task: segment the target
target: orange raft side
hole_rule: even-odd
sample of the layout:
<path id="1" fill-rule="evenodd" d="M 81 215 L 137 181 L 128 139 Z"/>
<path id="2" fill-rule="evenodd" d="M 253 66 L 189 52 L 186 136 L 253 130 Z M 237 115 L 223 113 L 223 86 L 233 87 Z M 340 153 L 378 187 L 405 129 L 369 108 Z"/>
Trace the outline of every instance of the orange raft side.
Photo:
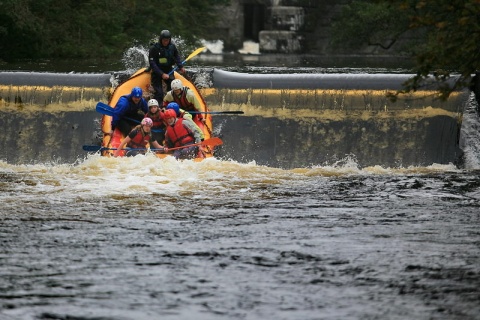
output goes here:
<path id="1" fill-rule="evenodd" d="M 128 79 L 117 87 L 113 93 L 108 104 L 114 109 L 120 97 L 131 93 L 132 88 L 137 86 L 143 89 L 144 94 L 144 98 L 148 100 L 150 96 L 153 96 L 150 83 L 150 79 L 151 73 L 144 68 L 139 70 Z M 111 128 L 111 123 L 112 117 L 107 115 L 103 115 L 101 125 L 103 134 L 102 147 L 109 148 L 117 148 L 120 144 L 124 137 L 121 132 L 117 129 L 110 136 Z M 187 86 L 194 91 L 196 97 L 200 103 L 201 109 L 200 111 L 204 112 L 209 111 L 203 98 L 196 87 L 184 77 L 176 72 L 174 74 L 176 79 L 180 79 L 185 87 Z M 212 137 L 212 118 L 210 114 L 204 114 L 205 123 L 196 121 L 197 124 L 203 132 L 206 140 Z M 213 150 L 208 146 L 204 147 L 202 147 L 196 160 L 200 160 L 205 157 L 213 157 Z M 114 151 L 110 150 L 106 150 L 102 152 L 102 156 L 112 156 Z M 158 153 L 157 156 L 162 158 L 170 154 Z M 124 150 L 119 155 L 124 155 Z"/>

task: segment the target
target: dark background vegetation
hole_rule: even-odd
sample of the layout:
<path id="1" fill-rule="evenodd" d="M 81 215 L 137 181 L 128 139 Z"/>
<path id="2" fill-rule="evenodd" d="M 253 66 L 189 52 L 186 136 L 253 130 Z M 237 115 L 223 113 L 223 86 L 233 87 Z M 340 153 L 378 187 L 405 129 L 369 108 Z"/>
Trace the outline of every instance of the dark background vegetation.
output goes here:
<path id="1" fill-rule="evenodd" d="M 345 5 L 333 25 L 333 46 L 342 50 L 357 50 L 367 44 L 383 48 L 387 54 L 392 47 L 397 46 L 396 50 L 412 57 L 416 64 L 414 71 L 417 75 L 405 84 L 405 91 L 417 90 L 425 85 L 427 77 L 433 77 L 440 85 L 441 98 L 447 98 L 452 91 L 460 88 L 478 86 L 478 79 L 471 76 L 480 71 L 480 0 L 355 0 Z M 454 81 L 449 81 L 454 73 Z"/>
<path id="2" fill-rule="evenodd" d="M 159 34 L 162 29 L 175 30 L 174 34 L 195 45 L 199 39 L 216 40 L 211 38 L 223 8 L 229 4 L 229 0 L 48 0 L 1 0 L 0 5 L 0 60 L 74 58 L 118 59 L 125 50 L 135 44 L 147 44 Z M 480 0 L 346 0 L 332 19 L 331 43 L 328 54 L 354 54 L 365 53 L 365 47 L 378 47 L 377 54 L 403 54 L 416 60 L 415 75 L 405 86 L 406 91 L 420 89 L 428 75 L 432 76 L 441 83 L 442 97 L 446 98 L 455 89 L 476 85 L 473 76 L 480 68 Z M 306 21 L 322 15 L 322 6 L 306 11 Z M 289 4 L 303 6 L 310 1 L 302 0 L 289 0 Z M 307 48 L 310 54 L 319 53 L 313 48 Z M 454 82 L 448 81 L 453 74 L 457 75 Z"/>
<path id="3" fill-rule="evenodd" d="M 1 0 L 0 5 L 0 59 L 7 61 L 25 58 L 31 59 L 50 58 L 108 58 L 119 57 L 125 49 L 136 43 L 147 43 L 164 29 L 174 30 L 179 35 L 192 42 L 207 35 L 209 30 L 215 26 L 217 12 L 215 8 L 229 2 L 228 0 L 100 0 Z"/>

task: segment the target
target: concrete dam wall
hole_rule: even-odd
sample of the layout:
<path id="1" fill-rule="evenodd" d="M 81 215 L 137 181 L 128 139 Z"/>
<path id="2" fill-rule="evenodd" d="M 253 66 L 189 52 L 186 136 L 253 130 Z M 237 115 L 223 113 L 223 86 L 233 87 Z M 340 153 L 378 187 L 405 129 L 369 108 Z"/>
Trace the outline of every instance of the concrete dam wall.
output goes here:
<path id="1" fill-rule="evenodd" d="M 213 87 L 200 90 L 211 111 L 241 110 L 245 112 L 242 116 L 218 115 L 214 116 L 214 135 L 221 137 L 224 143 L 218 153 L 222 158 L 240 161 L 255 161 L 259 164 L 285 168 L 305 167 L 351 161 L 361 167 L 380 165 L 386 167 L 427 166 L 433 164 L 461 163 L 462 151 L 459 147 L 463 111 L 471 94 L 467 91 L 456 92 L 445 102 L 435 99 L 431 90 L 416 92 L 393 103 L 386 98 L 386 92 L 397 88 L 409 75 L 333 74 L 304 74 L 292 75 L 242 74 L 214 69 L 211 73 Z M 1 77 L 0 89 L 1 125 L 8 134 L 2 138 L 0 158 L 12 162 L 23 162 L 54 159 L 72 161 L 84 155 L 81 145 L 94 143 L 95 127 L 101 115 L 93 113 L 97 101 L 108 101 L 108 95 L 113 86 L 110 82 L 111 75 L 67 75 L 35 74 L 32 78 L 20 73 L 21 81 L 9 72 L 8 77 Z M 41 83 L 34 81 L 37 76 Z"/>

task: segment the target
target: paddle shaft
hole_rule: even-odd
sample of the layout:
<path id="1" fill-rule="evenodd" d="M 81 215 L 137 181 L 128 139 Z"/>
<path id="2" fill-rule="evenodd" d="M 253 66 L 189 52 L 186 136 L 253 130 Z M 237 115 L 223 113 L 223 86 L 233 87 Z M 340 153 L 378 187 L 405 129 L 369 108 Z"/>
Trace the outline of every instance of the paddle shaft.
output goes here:
<path id="1" fill-rule="evenodd" d="M 116 150 L 134 150 L 141 151 L 139 150 L 147 151 L 145 150 L 156 151 L 165 151 L 165 149 L 163 148 L 150 148 L 152 149 L 144 148 L 123 148 L 125 149 L 112 148 L 90 145 L 84 145 L 83 148 L 84 151 L 93 151 Z M 204 140 L 200 143 L 193 144 L 177 147 L 169 148 L 168 147 L 167 152 L 173 150 L 181 149 L 190 147 L 195 146 L 213 146 L 211 147 L 217 146 L 223 144 L 223 142 L 220 138 L 216 137 L 215 137 Z"/>
<path id="2" fill-rule="evenodd" d="M 102 114 L 110 116 L 113 116 L 114 110 L 115 109 L 105 103 L 99 102 L 98 102 L 96 106 L 96 111 Z M 242 111 L 187 111 L 188 113 L 193 114 L 244 114 L 244 112 Z M 138 120 L 133 119 L 126 117 L 124 117 L 130 120 L 138 122 Z"/>
<path id="3" fill-rule="evenodd" d="M 191 114 L 244 114 L 244 112 L 242 111 L 209 111 L 205 112 L 201 111 L 185 111 Z"/>
<path id="4" fill-rule="evenodd" d="M 96 146 L 85 146 L 84 150 L 89 151 L 95 151 L 114 150 L 135 151 L 148 151 L 146 150 L 155 151 L 165 151 L 165 149 L 163 148 L 121 148 L 123 149 L 115 148 L 110 148 L 97 146 L 98 148 L 93 148 L 96 147 Z M 202 144 L 200 143 L 196 143 L 198 144 L 193 144 L 179 147 L 169 148 L 168 148 L 167 152 L 171 150 L 181 149 L 190 147 L 194 146 L 198 146 Z"/>
<path id="5" fill-rule="evenodd" d="M 105 103 L 99 102 L 98 102 L 96 106 L 96 111 L 102 114 L 110 116 L 113 116 L 114 110 L 115 109 Z M 123 118 L 124 118 L 133 122 L 138 123 L 142 123 L 139 120 L 124 116 Z M 152 129 L 152 132 L 164 132 L 164 130 L 160 129 Z"/>
<path id="6" fill-rule="evenodd" d="M 182 63 L 182 65 L 186 63 L 189 60 L 200 53 L 206 48 L 204 47 L 202 47 L 197 49 L 188 56 Z M 178 68 L 178 66 L 176 66 L 173 70 L 168 73 L 168 75 L 170 75 L 174 73 Z"/>

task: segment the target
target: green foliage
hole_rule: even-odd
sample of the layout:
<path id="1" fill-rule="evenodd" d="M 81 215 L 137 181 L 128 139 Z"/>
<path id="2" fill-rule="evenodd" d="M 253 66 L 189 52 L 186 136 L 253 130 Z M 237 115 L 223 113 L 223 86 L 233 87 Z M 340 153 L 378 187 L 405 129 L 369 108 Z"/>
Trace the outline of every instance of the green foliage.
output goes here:
<path id="1" fill-rule="evenodd" d="M 390 96 L 394 100 L 398 94 L 418 90 L 434 79 L 438 85 L 439 97 L 444 100 L 454 91 L 471 85 L 472 75 L 480 69 L 480 0 L 356 0 L 345 6 L 333 25 L 333 34 L 334 43 L 337 48 L 350 49 L 357 49 L 370 45 L 375 45 L 386 50 L 407 35 L 414 36 L 421 40 L 408 50 L 416 62 L 415 76 L 404 84 L 404 89 Z"/>
<path id="2" fill-rule="evenodd" d="M 399 5 L 408 15 L 410 19 L 410 28 L 425 31 L 426 35 L 424 44 L 418 48 L 415 56 L 417 64 L 415 77 L 405 84 L 405 91 L 413 91 L 421 88 L 429 77 L 433 77 L 439 84 L 440 98 L 445 99 L 455 90 L 470 86 L 472 82 L 472 74 L 480 70 L 480 0 L 459 0 L 411 1 L 399 1 Z"/>
<path id="3" fill-rule="evenodd" d="M 399 13 L 399 8 L 391 5 L 390 2 L 378 3 L 374 3 L 367 1 L 356 0 L 349 4 L 344 6 L 332 25 L 332 44 L 334 48 L 341 49 L 346 51 L 363 49 L 366 46 L 377 46 L 387 50 L 395 44 L 401 34 L 406 31 L 408 24 L 408 20 L 405 15 Z"/>
<path id="4" fill-rule="evenodd" d="M 146 0 L 142 1 L 132 0 L 1 0 L 0 5 L 0 59 L 8 61 L 21 58 L 35 59 L 40 58 L 110 58 L 120 56 L 125 49 L 136 43 L 148 45 L 149 41 L 164 29 L 168 29 L 175 35 L 192 42 L 204 37 L 209 27 L 214 26 L 219 12 L 218 7 L 229 4 L 229 0 Z"/>

